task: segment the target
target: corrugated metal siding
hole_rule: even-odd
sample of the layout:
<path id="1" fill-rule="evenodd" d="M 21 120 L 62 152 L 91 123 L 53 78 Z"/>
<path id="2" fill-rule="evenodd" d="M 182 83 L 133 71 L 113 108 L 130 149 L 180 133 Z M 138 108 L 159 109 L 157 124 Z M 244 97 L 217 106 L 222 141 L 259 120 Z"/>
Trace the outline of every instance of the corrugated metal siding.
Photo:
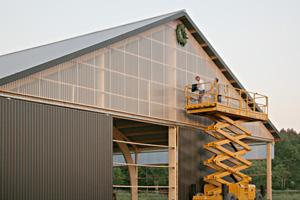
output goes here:
<path id="1" fill-rule="evenodd" d="M 0 125 L 0 145 L 0 199 L 45 199 L 112 199 L 112 117 L 94 113 L 39 104 L 1 98 Z"/>
<path id="2" fill-rule="evenodd" d="M 191 184 L 197 184 L 198 192 L 200 187 L 200 179 L 213 172 L 213 170 L 203 165 L 203 162 L 212 156 L 213 154 L 203 148 L 204 144 L 208 143 L 209 141 L 213 141 L 213 138 L 204 132 L 198 130 L 194 130 L 190 129 L 180 128 L 179 131 L 178 164 L 178 199 L 192 199 Z"/>

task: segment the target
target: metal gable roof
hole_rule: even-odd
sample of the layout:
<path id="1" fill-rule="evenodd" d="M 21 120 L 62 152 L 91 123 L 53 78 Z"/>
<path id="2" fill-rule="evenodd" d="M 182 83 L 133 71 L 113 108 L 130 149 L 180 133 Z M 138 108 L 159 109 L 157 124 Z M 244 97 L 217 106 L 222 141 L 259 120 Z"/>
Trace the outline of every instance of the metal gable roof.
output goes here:
<path id="1" fill-rule="evenodd" d="M 204 50 L 234 87 L 240 88 L 246 90 L 243 86 L 231 71 L 222 59 L 217 53 L 189 16 L 184 10 L 178 11 L 155 17 L 136 22 L 84 35 L 57 42 L 29 49 L 1 56 L 0 57 L 0 86 L 27 76 L 54 66 L 93 51 L 104 47 L 135 35 L 173 20 L 178 19 L 182 21 Z M 271 132 L 275 139 L 282 140 L 283 138 L 269 119 L 268 121 L 264 122 L 265 127 Z"/>
<path id="2" fill-rule="evenodd" d="M 133 31 L 135 35 L 138 29 L 142 29 L 140 32 L 144 31 L 142 27 L 147 27 L 148 30 L 152 23 L 168 19 L 168 17 L 176 15 L 178 13 L 182 13 L 182 10 L 174 13 L 170 13 L 163 15 L 140 21 L 116 27 L 92 33 L 76 37 L 53 43 L 29 49 L 1 56 L 0 57 L 0 85 L 2 85 L 24 77 L 63 62 L 70 59 L 103 47 L 121 40 L 127 38 L 129 33 Z"/>

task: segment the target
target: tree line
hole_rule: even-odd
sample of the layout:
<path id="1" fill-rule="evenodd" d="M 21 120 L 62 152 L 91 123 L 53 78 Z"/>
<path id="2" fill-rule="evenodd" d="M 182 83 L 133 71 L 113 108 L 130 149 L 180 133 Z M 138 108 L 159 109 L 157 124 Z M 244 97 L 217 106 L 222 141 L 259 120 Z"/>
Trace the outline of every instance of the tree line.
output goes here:
<path id="1" fill-rule="evenodd" d="M 273 189 L 278 190 L 283 190 L 287 189 L 298 190 L 300 189 L 300 134 L 295 131 L 296 130 L 290 129 L 282 129 L 280 132 L 284 139 L 284 141 L 276 142 L 275 147 L 275 157 L 272 161 L 272 183 Z M 267 185 L 266 178 L 266 160 L 258 160 L 256 161 L 252 161 L 252 166 L 242 172 L 247 174 L 252 175 L 252 183 L 258 187 L 261 185 Z M 261 176 L 254 176 L 259 175 Z"/>

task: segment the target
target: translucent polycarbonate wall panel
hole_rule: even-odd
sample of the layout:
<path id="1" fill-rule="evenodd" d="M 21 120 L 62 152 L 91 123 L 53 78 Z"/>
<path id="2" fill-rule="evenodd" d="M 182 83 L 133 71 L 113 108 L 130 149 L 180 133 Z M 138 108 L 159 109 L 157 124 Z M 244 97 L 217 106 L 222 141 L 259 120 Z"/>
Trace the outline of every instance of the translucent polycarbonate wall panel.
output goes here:
<path id="1" fill-rule="evenodd" d="M 253 136 L 261 137 L 262 138 L 273 139 L 273 137 L 266 127 L 260 122 L 252 122 L 248 123 L 243 123 L 242 125 L 246 128 L 251 131 Z"/>
<path id="2" fill-rule="evenodd" d="M 263 143 L 261 144 L 250 144 L 249 146 L 251 147 L 251 151 L 245 154 L 243 157 L 244 158 L 248 160 L 256 160 L 260 159 L 263 160 L 267 159 L 267 144 Z M 275 156 L 274 145 L 271 145 L 271 157 L 273 160 Z"/>
<path id="3" fill-rule="evenodd" d="M 138 154 L 138 164 L 150 164 L 154 165 L 161 164 L 168 164 L 169 162 L 169 155 L 168 151 L 151 151 L 149 152 L 142 152 Z M 126 163 L 125 159 L 123 155 L 119 153 L 115 153 L 113 156 L 113 162 L 120 163 Z M 134 162 L 135 160 L 135 153 L 131 153 L 131 155 Z M 118 165 L 113 165 L 116 166 Z"/>
<path id="4" fill-rule="evenodd" d="M 180 21 L 175 20 L 170 22 L 106 47 L 32 75 L 1 87 L 1 89 L 23 94 L 92 106 L 157 118 L 204 126 L 208 126 L 211 122 L 204 117 L 191 115 L 186 114 L 184 107 L 186 103 L 184 91 L 186 85 L 195 83 L 195 77 L 198 76 L 206 82 L 211 82 L 217 77 L 220 83 L 226 85 L 232 85 L 230 83 L 190 33 L 188 31 L 188 43 L 183 47 L 177 43 L 175 30 L 177 25 Z M 269 137 L 268 132 L 261 123 L 247 124 L 247 128 L 253 131 L 253 135 L 264 137 Z M 240 95 L 234 90 L 229 91 L 231 96 L 237 97 Z M 238 102 L 230 100 L 230 105 L 235 106 L 239 106 Z M 225 88 L 221 88 L 220 93 L 226 94 Z M 205 90 L 210 90 L 209 85 L 205 85 Z M 223 97 L 222 102 L 227 101 Z"/>

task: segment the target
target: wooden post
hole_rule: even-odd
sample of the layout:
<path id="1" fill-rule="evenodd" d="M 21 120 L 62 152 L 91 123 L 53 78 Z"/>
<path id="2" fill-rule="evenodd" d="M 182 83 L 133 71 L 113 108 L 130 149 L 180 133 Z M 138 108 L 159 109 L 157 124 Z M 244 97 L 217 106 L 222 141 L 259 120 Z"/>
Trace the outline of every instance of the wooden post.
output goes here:
<path id="1" fill-rule="evenodd" d="M 139 149 L 135 148 L 135 164 L 137 165 L 138 164 L 138 150 Z M 138 184 L 138 166 L 137 166 L 136 167 L 136 174 L 137 186 Z"/>
<path id="2" fill-rule="evenodd" d="M 273 143 L 269 142 L 267 144 L 267 200 L 272 200 L 272 144 Z"/>
<path id="3" fill-rule="evenodd" d="M 177 187 L 176 164 L 176 138 L 177 128 L 175 127 L 169 127 L 169 134 L 168 132 L 169 140 L 169 163 L 169 200 L 177 200 L 176 193 Z"/>
<path id="4" fill-rule="evenodd" d="M 138 180 L 136 175 L 137 175 L 136 171 L 136 167 L 132 165 L 127 165 L 129 173 L 130 181 L 131 186 L 133 186 L 131 189 L 131 200 L 137 200 L 138 198 Z M 126 143 L 117 143 L 125 159 L 126 163 L 130 164 L 134 164 L 133 161 L 130 151 Z M 113 127 L 113 139 L 116 140 L 124 140 L 122 136 L 122 134 L 117 128 Z"/>

